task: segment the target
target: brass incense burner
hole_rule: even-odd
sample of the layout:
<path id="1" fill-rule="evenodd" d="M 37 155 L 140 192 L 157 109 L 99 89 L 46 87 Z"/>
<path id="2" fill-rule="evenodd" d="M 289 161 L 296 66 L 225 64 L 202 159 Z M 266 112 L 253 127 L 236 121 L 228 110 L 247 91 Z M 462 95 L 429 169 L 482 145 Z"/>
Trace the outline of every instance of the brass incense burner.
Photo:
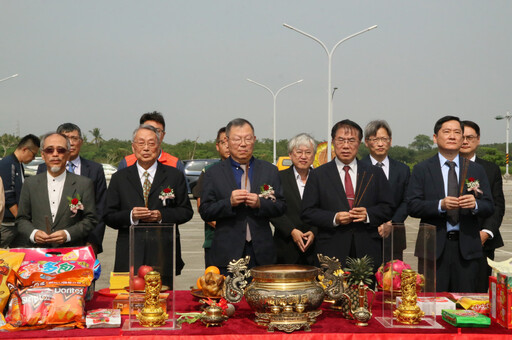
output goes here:
<path id="1" fill-rule="evenodd" d="M 240 301 L 243 295 L 251 307 L 256 313 L 256 324 L 267 326 L 267 330 L 271 332 L 276 329 L 289 333 L 304 328 L 307 332 L 322 312 L 318 309 L 327 293 L 331 299 L 339 299 L 343 291 L 342 279 L 333 275 L 334 271 L 340 267 L 339 260 L 321 257 L 327 262 L 321 266 L 325 269 L 323 282 L 326 286 L 325 290 L 315 278 L 323 271 L 313 266 L 295 265 L 268 265 L 256 267 L 248 271 L 246 267 L 249 261 L 249 257 L 236 261 L 232 261 L 228 267 L 228 272 L 235 274 L 226 278 L 224 290 L 224 296 L 230 302 L 235 303 Z M 252 275 L 252 281 L 248 286 L 246 279 Z"/>
<path id="2" fill-rule="evenodd" d="M 160 292 L 162 287 L 161 274 L 155 271 L 151 271 L 146 274 L 144 278 L 145 280 L 145 287 L 144 306 L 140 313 L 136 315 L 141 325 L 145 327 L 159 327 L 165 324 L 168 316 L 161 307 L 159 301 Z"/>
<path id="3" fill-rule="evenodd" d="M 398 308 L 393 313 L 396 318 L 398 322 L 405 324 L 418 324 L 421 320 L 424 315 L 424 312 L 417 305 L 416 279 L 417 275 L 414 270 L 407 269 L 402 271 L 401 276 L 401 282 L 402 302 Z"/>

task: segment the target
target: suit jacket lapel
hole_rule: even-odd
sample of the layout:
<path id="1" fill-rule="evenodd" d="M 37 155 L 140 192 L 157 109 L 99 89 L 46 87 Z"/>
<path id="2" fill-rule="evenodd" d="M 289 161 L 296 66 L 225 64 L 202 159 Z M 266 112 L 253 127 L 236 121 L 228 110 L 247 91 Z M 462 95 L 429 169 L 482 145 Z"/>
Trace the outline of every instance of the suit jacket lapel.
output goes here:
<path id="1" fill-rule="evenodd" d="M 396 169 L 397 167 L 396 163 L 393 161 L 388 157 L 389 161 L 389 169 L 388 180 L 392 189 L 398 182 L 398 178 L 399 180 L 398 174 Z"/>
<path id="2" fill-rule="evenodd" d="M 84 176 L 89 177 L 90 171 L 89 164 L 88 166 L 87 160 L 84 159 L 79 156 L 80 158 L 81 167 L 80 171 L 80 175 Z"/>
<path id="3" fill-rule="evenodd" d="M 47 216 L 49 217 L 51 222 L 51 212 L 49 199 L 48 190 L 48 184 L 46 171 L 39 177 L 38 184 L 39 190 L 38 190 L 41 194 L 39 198 L 37 199 L 41 199 L 41 206 L 44 209 L 43 216 Z"/>
<path id="4" fill-rule="evenodd" d="M 298 186 L 297 181 L 295 177 L 295 173 L 292 165 L 291 167 L 287 169 L 285 174 L 286 174 L 284 178 L 287 183 L 286 182 L 287 189 L 288 187 L 291 191 L 292 189 L 292 196 L 298 200 L 299 202 L 301 201 L 300 192 Z M 283 183 L 283 187 L 285 187 L 285 183 Z"/>
<path id="5" fill-rule="evenodd" d="M 141 180 L 138 173 L 137 167 L 135 164 L 129 167 L 128 166 L 127 175 L 128 181 L 135 191 L 140 197 L 140 198 L 143 202 L 144 199 L 143 194 L 143 190 L 141 182 Z"/>
<path id="6" fill-rule="evenodd" d="M 327 175 L 328 179 L 328 182 L 332 183 L 333 188 L 338 195 L 343 208 L 349 211 L 349 204 L 346 196 L 345 189 L 341 180 L 340 174 L 336 164 L 335 159 L 327 163 L 328 169 Z"/>
<path id="7" fill-rule="evenodd" d="M 234 174 L 232 169 L 231 162 L 230 158 L 227 159 L 221 162 L 220 166 L 222 167 L 223 171 L 222 170 L 224 177 L 225 175 L 225 183 L 231 187 L 231 190 L 239 189 L 236 182 Z M 252 188 L 252 182 L 251 184 L 251 190 Z M 253 174 L 254 176 L 254 171 Z"/>
<path id="8" fill-rule="evenodd" d="M 428 169 L 430 173 L 430 177 L 431 185 L 435 186 L 438 193 L 438 198 L 441 199 L 446 196 L 444 186 L 444 182 L 440 163 L 438 154 L 435 155 L 428 160 L 429 164 L 428 165 Z"/>
<path id="9" fill-rule="evenodd" d="M 157 169 L 155 173 L 155 176 L 151 185 L 149 196 L 152 196 L 156 191 L 158 195 L 164 188 L 160 185 L 164 182 L 167 176 L 167 172 L 163 165 L 159 163 L 157 165 Z"/>

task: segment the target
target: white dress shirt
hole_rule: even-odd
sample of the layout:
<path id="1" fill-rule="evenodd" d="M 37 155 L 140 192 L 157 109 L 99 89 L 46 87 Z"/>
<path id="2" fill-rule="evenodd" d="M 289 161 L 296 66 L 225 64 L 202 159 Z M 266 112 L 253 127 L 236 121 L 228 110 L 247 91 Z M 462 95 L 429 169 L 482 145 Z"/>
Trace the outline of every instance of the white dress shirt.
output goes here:
<path id="1" fill-rule="evenodd" d="M 301 178 L 301 176 L 297 171 L 295 167 L 293 167 L 294 174 L 297 185 L 300 195 L 301 199 L 302 199 L 304 191 L 305 186 L 307 181 L 307 179 L 309 176 L 309 169 L 308 171 L 308 175 L 306 178 L 306 182 L 303 182 Z"/>
<path id="2" fill-rule="evenodd" d="M 384 160 L 381 162 L 379 163 L 382 163 L 382 167 L 381 168 L 384 172 L 386 176 L 386 177 L 389 181 L 389 170 L 390 164 L 388 156 L 386 156 Z M 370 155 L 370 159 L 372 164 L 376 166 L 379 161 L 378 161 L 375 159 Z"/>

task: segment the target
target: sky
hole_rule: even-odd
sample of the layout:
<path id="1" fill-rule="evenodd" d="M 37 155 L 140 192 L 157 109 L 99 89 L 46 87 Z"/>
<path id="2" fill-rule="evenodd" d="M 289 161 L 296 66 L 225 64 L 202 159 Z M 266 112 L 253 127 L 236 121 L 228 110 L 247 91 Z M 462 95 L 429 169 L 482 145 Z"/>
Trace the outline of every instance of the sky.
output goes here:
<path id="1" fill-rule="evenodd" d="M 243 117 L 253 122 L 257 138 L 273 138 L 273 97 L 267 90 L 245 80 L 249 77 L 274 91 L 303 78 L 301 83 L 286 88 L 276 97 L 277 139 L 288 139 L 301 132 L 311 133 L 316 140 L 326 140 L 330 129 L 327 118 L 329 90 L 327 54 L 318 42 L 282 26 L 287 23 L 322 40 L 329 50 L 341 39 L 374 25 L 379 27 L 339 44 L 332 57 L 332 87 L 338 88 L 333 97 L 333 122 L 349 118 L 363 127 L 372 119 L 386 119 L 393 130 L 393 145 L 408 146 L 418 134 L 432 135 L 435 121 L 446 114 L 476 121 L 481 127 L 481 143 L 505 142 L 506 121 L 493 119 L 512 110 L 510 89 L 512 80 L 512 2 L 508 0 L 478 1 L 452 1 L 440 0 L 418 1 L 399 0 L 383 1 L 228 0 L 148 1 L 114 0 L 67 1 L 47 0 L 0 0 L 0 79 L 16 74 L 20 76 L 0 83 L 0 133 L 43 134 L 66 122 L 74 122 L 90 137 L 90 129 L 100 128 L 103 138 L 130 139 L 142 113 L 157 110 L 164 114 L 166 121 L 166 142 L 173 144 L 186 139 L 204 141 L 213 140 L 219 127 L 226 125 L 232 118 Z"/>

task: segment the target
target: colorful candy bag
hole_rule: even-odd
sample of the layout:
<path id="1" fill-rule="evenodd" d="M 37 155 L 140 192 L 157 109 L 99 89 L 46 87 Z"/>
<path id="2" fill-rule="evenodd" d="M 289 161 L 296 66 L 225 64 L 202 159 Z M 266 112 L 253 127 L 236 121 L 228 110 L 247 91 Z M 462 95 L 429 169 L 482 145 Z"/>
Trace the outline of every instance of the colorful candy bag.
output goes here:
<path id="1" fill-rule="evenodd" d="M 75 327 L 83 328 L 85 323 L 85 305 L 84 298 L 87 288 L 91 284 L 93 277 L 93 269 L 79 269 L 53 275 L 41 273 L 32 273 L 29 278 L 23 280 L 25 288 L 17 289 L 13 291 L 6 319 L 7 324 L 0 328 L 6 330 L 38 329 L 58 326 Z"/>
<path id="2" fill-rule="evenodd" d="M 15 279 L 14 277 L 15 273 L 19 268 L 22 262 L 24 257 L 24 253 L 18 253 L 5 251 L 5 252 L 0 253 L 0 315 L 1 315 L 9 299 L 10 293 L 10 288 L 8 282 L 12 288 Z"/>

